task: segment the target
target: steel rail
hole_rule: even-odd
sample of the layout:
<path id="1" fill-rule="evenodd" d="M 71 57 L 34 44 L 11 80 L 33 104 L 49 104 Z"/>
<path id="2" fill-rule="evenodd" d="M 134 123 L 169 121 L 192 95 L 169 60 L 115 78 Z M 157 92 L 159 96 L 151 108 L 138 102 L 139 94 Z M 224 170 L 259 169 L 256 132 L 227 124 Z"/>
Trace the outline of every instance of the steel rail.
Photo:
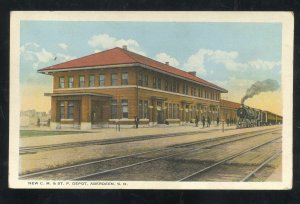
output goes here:
<path id="1" fill-rule="evenodd" d="M 200 151 L 198 150 L 206 151 L 203 149 L 197 148 L 193 148 L 195 149 L 188 150 L 181 152 L 169 155 L 159 157 L 144 161 L 124 166 L 98 172 L 91 174 L 79 177 L 72 179 L 73 180 L 77 180 L 86 179 L 91 177 L 96 176 L 114 171 L 115 171 L 131 167 L 158 160 L 171 157 L 189 152 Z M 267 144 L 275 140 L 281 138 L 279 137 L 267 142 L 268 143 L 260 144 L 261 145 L 254 147 L 256 148 L 252 148 L 249 150 L 246 151 L 251 151 L 251 150 Z M 230 156 L 226 161 L 230 159 L 235 158 L 232 156 Z M 213 165 L 209 167 L 211 168 L 216 165 Z M 187 178 L 189 177 L 184 177 L 183 180 Z M 241 155 L 241 153 L 238 153 L 238 155 Z M 220 162 L 216 163 L 219 164 Z M 206 167 L 205 170 L 207 169 Z M 179 180 L 180 181 L 183 179 Z"/>
<path id="2" fill-rule="evenodd" d="M 222 143 L 210 145 L 213 146 L 221 145 L 233 142 L 250 138 L 262 135 L 268 133 L 274 132 L 277 130 L 273 130 L 271 131 L 264 131 L 262 134 L 261 132 L 257 134 L 251 135 L 256 132 L 250 132 L 253 133 L 249 136 L 245 136 L 238 134 L 229 137 L 229 136 L 222 137 L 203 140 L 202 141 L 185 144 L 178 145 L 160 148 L 152 150 L 136 153 L 110 158 L 93 161 L 84 163 L 61 167 L 53 169 L 40 171 L 22 175 L 18 178 L 23 179 L 29 177 L 52 173 L 54 172 L 66 170 L 83 166 L 86 166 L 98 163 L 120 159 L 141 155 L 154 152 L 165 151 L 173 149 L 174 147 L 176 148 L 189 146 L 197 144 L 202 145 L 207 143 L 220 141 L 220 142 Z M 232 139 L 234 140 L 225 141 L 225 142 L 221 142 L 223 140 L 227 140 L 228 139 Z M 235 137 L 239 137 L 235 139 L 233 139 L 233 138 Z M 201 148 L 196 148 L 199 149 Z"/>
<path id="3" fill-rule="evenodd" d="M 277 151 L 279 152 L 274 153 L 272 156 L 267 159 L 255 169 L 246 176 L 241 180 L 240 181 L 240 182 L 244 182 L 248 180 L 256 173 L 261 169 L 267 164 L 271 161 L 276 158 L 280 155 L 282 151 Z"/>
<path id="4" fill-rule="evenodd" d="M 209 170 L 212 169 L 212 168 L 224 163 L 227 161 L 228 161 L 239 156 L 249 152 L 253 150 L 268 144 L 271 143 L 276 140 L 280 139 L 282 137 L 278 137 L 276 138 L 264 143 L 251 148 L 238 153 L 230 156 L 214 164 L 202 169 L 182 178 L 179 180 L 177 181 L 183 181 L 189 179 L 193 177 Z"/>

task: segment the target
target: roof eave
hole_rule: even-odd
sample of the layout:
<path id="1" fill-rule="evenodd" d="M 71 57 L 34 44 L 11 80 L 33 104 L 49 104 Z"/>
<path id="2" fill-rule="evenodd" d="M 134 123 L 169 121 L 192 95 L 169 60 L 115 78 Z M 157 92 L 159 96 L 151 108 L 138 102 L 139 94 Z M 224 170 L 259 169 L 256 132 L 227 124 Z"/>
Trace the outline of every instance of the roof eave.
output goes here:
<path id="1" fill-rule="evenodd" d="M 55 69 L 46 69 L 49 67 L 41 69 L 40 69 L 36 72 L 40 73 L 50 75 L 54 72 L 68 71 L 77 70 L 95 69 L 104 68 L 113 68 L 124 67 L 139 66 L 148 69 L 156 71 L 162 73 L 170 75 L 181 79 L 185 80 L 202 85 L 203 86 L 217 90 L 221 92 L 222 93 L 228 93 L 228 91 L 224 89 L 212 86 L 189 79 L 182 77 L 178 75 L 174 74 L 161 70 L 158 69 L 151 66 L 140 63 L 129 63 L 127 64 L 119 64 L 103 65 L 99 66 L 81 67 L 75 67 Z"/>

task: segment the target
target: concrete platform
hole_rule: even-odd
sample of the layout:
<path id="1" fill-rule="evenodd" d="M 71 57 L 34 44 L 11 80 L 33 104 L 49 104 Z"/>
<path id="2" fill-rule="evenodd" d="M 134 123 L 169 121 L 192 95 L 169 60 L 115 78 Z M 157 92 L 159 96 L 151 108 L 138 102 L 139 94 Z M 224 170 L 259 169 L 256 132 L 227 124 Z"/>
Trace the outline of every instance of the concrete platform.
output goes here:
<path id="1" fill-rule="evenodd" d="M 134 129 L 136 128 L 126 129 L 121 129 L 120 131 L 116 131 L 116 129 L 97 129 L 92 131 L 86 132 L 79 134 L 74 134 L 56 135 L 46 136 L 24 137 L 20 138 L 20 147 L 26 147 L 44 145 L 60 144 L 64 143 L 75 142 L 80 142 L 94 140 L 98 140 L 113 139 L 131 137 L 137 137 L 147 135 L 156 135 L 178 133 L 186 133 L 198 131 L 205 139 L 205 135 L 209 133 L 216 133 L 210 135 L 210 138 L 214 137 L 218 137 L 222 136 L 254 131 L 262 129 L 270 129 L 278 126 L 273 126 L 259 127 L 243 129 L 237 129 L 233 126 L 225 127 L 223 132 L 221 127 L 212 126 L 208 128 L 189 126 L 166 127 L 162 126 L 163 127 L 156 127 L 142 128 Z M 35 130 L 44 130 L 36 128 Z M 51 130 L 43 129 L 46 131 L 50 131 Z"/>

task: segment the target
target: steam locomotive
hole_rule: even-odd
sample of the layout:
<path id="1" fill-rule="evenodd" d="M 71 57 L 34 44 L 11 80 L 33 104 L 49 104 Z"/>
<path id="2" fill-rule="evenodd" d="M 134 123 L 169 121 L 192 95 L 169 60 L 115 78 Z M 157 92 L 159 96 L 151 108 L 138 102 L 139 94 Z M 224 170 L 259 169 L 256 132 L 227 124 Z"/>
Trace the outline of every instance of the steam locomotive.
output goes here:
<path id="1" fill-rule="evenodd" d="M 282 123 L 282 117 L 268 111 L 264 111 L 257 109 L 251 108 L 247 106 L 243 105 L 241 105 L 241 106 L 237 111 L 238 120 L 237 124 L 237 128 L 247 128 L 252 127 L 269 125 L 280 124 Z"/>

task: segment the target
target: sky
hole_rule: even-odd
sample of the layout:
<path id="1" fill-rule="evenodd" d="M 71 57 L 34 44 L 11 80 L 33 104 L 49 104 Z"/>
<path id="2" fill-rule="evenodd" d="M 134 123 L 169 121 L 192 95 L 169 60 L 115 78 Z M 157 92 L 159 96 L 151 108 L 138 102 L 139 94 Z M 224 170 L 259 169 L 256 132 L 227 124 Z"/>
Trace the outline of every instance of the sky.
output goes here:
<path id="1" fill-rule="evenodd" d="M 227 89 L 229 93 L 222 94 L 223 99 L 240 102 L 249 87 L 257 81 L 272 79 L 277 81 L 281 87 L 281 71 L 282 27 L 281 23 L 232 23 L 228 22 L 220 23 L 186 22 L 129 22 L 47 21 L 21 21 L 20 34 L 20 62 L 21 110 L 35 109 L 48 112 L 50 108 L 50 97 L 43 96 L 45 92 L 52 92 L 52 76 L 37 73 L 38 69 L 115 47 L 127 46 L 129 50 L 162 62 L 168 61 L 171 65 L 186 71 L 196 71 L 197 76 Z M 270 111 L 282 115 L 282 107 L 281 88 L 277 90 L 261 93 L 246 101 L 246 105 Z"/>

